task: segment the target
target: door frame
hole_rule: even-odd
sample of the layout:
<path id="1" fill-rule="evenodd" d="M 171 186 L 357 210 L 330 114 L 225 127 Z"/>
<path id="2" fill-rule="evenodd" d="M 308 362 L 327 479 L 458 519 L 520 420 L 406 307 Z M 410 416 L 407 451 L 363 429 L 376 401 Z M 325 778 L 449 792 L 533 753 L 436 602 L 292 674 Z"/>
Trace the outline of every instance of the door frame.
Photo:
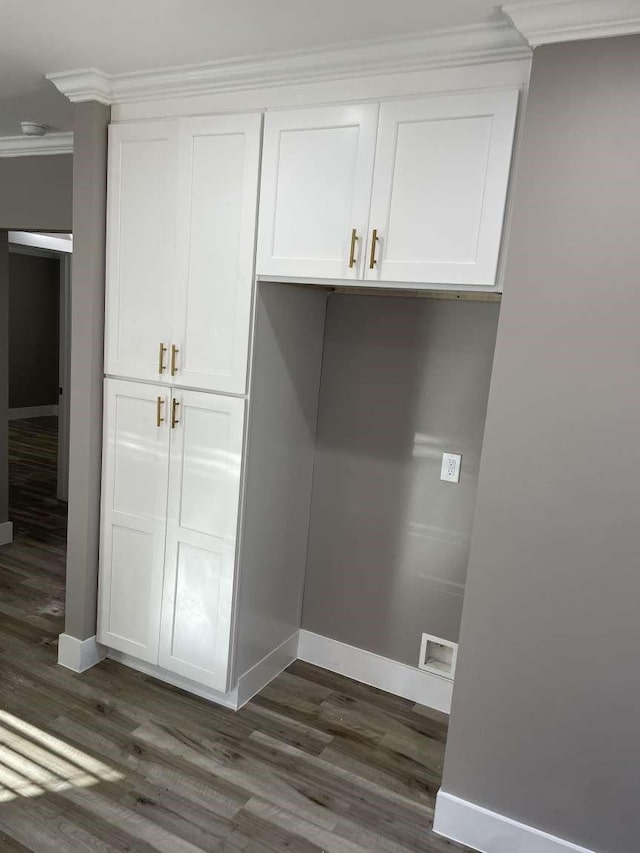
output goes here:
<path id="1" fill-rule="evenodd" d="M 70 398 L 71 350 L 71 253 L 61 254 L 60 259 L 59 339 L 59 369 L 58 436 L 57 493 L 58 500 L 68 502 L 69 471 Z"/>

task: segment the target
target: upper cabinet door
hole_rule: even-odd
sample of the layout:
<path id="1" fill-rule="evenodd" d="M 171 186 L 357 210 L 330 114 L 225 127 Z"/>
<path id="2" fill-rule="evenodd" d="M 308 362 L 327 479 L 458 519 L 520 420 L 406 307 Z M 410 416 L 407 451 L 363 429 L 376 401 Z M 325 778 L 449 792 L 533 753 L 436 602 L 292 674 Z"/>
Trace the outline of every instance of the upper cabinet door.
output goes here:
<path id="1" fill-rule="evenodd" d="M 177 152 L 178 126 L 174 120 L 131 124 L 112 125 L 109 130 L 109 179 L 107 229 L 105 372 L 111 375 L 157 381 L 168 377 L 167 354 L 171 342 L 173 299 L 176 269 L 175 256 Z"/>
<path id="2" fill-rule="evenodd" d="M 373 281 L 460 285 L 495 286 L 518 100 L 518 91 L 441 96 L 385 103 L 381 106 L 367 249 L 366 280 Z M 377 233 L 377 243 L 372 247 L 373 228 Z"/>
<path id="3" fill-rule="evenodd" d="M 206 117 L 181 120 L 179 133 L 178 258 L 174 332 L 169 360 L 174 383 L 207 390 L 245 394 L 253 281 L 260 149 L 261 114 Z"/>
<path id="4" fill-rule="evenodd" d="M 262 275 L 313 278 L 356 279 L 362 276 L 365 234 L 368 218 L 378 110 L 377 104 L 339 106 L 266 113 L 265 124 L 258 246 L 257 272 Z"/>
<path id="5" fill-rule="evenodd" d="M 165 568 L 159 655 L 159 666 L 222 692 L 227 691 L 231 642 L 232 612 L 244 418 L 244 403 L 242 399 L 213 394 L 174 389 L 172 398 L 170 463 Z"/>
<path id="6" fill-rule="evenodd" d="M 108 646 L 152 663 L 157 663 L 163 574 L 170 430 L 167 415 L 169 399 L 168 389 L 142 383 L 114 380 L 105 380 L 104 438 L 98 621 L 98 640 Z"/>

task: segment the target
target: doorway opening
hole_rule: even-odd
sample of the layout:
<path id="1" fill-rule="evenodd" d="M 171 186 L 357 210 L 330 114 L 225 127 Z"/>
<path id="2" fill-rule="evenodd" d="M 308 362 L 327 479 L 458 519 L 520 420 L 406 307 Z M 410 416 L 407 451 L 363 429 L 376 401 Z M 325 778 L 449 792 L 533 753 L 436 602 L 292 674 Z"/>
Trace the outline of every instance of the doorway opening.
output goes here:
<path id="1" fill-rule="evenodd" d="M 8 400 L 7 419 L 8 451 L 8 506 L 13 542 L 0 551 L 0 559 L 6 559 L 13 569 L 23 566 L 25 576 L 15 589 L 31 589 L 24 602 L 33 615 L 33 588 L 38 590 L 35 617 L 61 621 L 64 611 L 68 477 L 70 335 L 70 272 L 72 248 L 71 235 L 10 231 L 8 235 Z M 20 608 L 19 595 L 13 606 Z"/>

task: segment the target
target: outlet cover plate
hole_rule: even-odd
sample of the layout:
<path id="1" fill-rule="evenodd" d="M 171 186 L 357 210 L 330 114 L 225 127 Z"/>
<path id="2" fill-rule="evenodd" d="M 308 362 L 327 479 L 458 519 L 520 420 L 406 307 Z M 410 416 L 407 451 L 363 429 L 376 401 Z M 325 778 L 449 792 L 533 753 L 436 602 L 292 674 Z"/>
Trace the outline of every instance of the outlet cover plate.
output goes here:
<path id="1" fill-rule="evenodd" d="M 444 452 L 442 460 L 441 474 L 440 479 L 443 481 L 457 483 L 459 482 L 462 456 L 459 454 Z"/>

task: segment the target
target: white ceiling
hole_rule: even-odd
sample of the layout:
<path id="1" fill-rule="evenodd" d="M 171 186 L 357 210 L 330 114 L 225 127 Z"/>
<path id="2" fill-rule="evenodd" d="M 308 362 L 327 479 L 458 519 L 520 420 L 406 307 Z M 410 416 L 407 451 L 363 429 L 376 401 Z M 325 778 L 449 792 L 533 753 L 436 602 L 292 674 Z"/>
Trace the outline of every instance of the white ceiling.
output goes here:
<path id="1" fill-rule="evenodd" d="M 71 129 L 72 106 L 43 77 L 45 73 L 91 67 L 112 73 L 311 48 L 356 41 L 386 38 L 502 19 L 498 7 L 490 0 L 295 0 L 54 0 L 0 0 L 0 135 L 18 135 L 21 119 L 40 120 L 56 130 Z"/>

